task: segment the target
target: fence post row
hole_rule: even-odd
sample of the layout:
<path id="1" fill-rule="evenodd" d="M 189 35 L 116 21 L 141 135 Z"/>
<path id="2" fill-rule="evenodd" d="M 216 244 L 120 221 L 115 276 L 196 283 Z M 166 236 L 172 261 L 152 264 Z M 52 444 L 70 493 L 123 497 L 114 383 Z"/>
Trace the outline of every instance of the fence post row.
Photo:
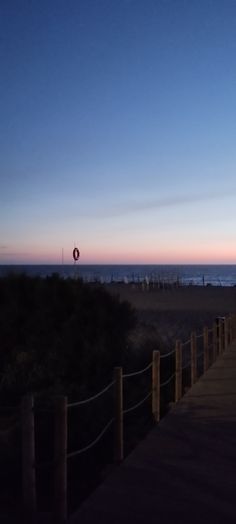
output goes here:
<path id="1" fill-rule="evenodd" d="M 236 314 L 231 314 L 231 333 L 232 341 L 235 337 L 235 326 Z"/>
<path id="2" fill-rule="evenodd" d="M 196 382 L 197 378 L 197 347 L 196 332 L 193 332 L 192 331 L 190 341 L 191 339 L 191 387 Z"/>
<path id="3" fill-rule="evenodd" d="M 115 367 L 114 372 L 114 459 L 115 463 L 119 463 L 123 460 L 124 456 L 123 431 L 123 378 L 122 367 Z"/>
<path id="4" fill-rule="evenodd" d="M 233 322 L 232 313 L 229 318 L 229 343 L 231 343 L 233 339 Z"/>
<path id="5" fill-rule="evenodd" d="M 22 488 L 24 517 L 25 521 L 30 523 L 35 521 L 37 508 L 36 501 L 36 486 L 35 463 L 35 435 L 34 412 L 34 400 L 32 395 L 28 395 L 23 397 L 21 404 L 21 419 L 22 441 Z"/>
<path id="6" fill-rule="evenodd" d="M 219 356 L 221 354 L 223 349 L 222 346 L 222 320 L 220 319 L 218 319 L 218 352 Z"/>
<path id="7" fill-rule="evenodd" d="M 219 355 L 221 355 L 223 351 L 223 346 L 222 342 L 223 342 L 222 338 L 223 328 L 223 322 L 221 318 L 219 318 L 218 323 L 218 341 Z"/>
<path id="8" fill-rule="evenodd" d="M 209 366 L 209 352 L 208 327 L 204 327 L 203 332 L 203 338 L 204 356 L 204 372 L 206 372 Z"/>
<path id="9" fill-rule="evenodd" d="M 34 400 L 32 395 L 28 395 L 22 398 L 21 407 L 22 447 L 22 483 L 24 518 L 26 523 L 33 523 L 36 519 L 36 485 L 35 462 L 35 434 L 34 411 Z M 59 524 L 65 524 L 67 520 L 67 435 L 68 431 L 67 424 L 67 397 L 62 396 L 55 399 L 55 431 L 54 454 L 54 519 Z M 123 418 L 123 372 L 121 367 L 115 367 L 114 372 L 114 462 L 119 463 L 124 459 Z M 213 360 L 226 349 L 235 337 L 236 323 L 236 315 L 231 315 L 225 319 L 219 318 L 213 324 L 212 334 Z M 152 412 L 155 423 L 160 421 L 160 351 L 153 351 L 152 364 Z M 175 347 L 175 402 L 179 401 L 182 396 L 182 342 L 177 339 Z M 191 386 L 197 381 L 197 339 L 196 332 L 191 332 Z M 208 328 L 204 327 L 203 334 L 204 356 L 204 372 L 209 368 L 209 333 Z"/>
<path id="10" fill-rule="evenodd" d="M 224 317 L 221 321 L 222 325 L 222 329 L 221 333 L 222 337 L 222 352 L 226 351 L 225 350 L 225 319 Z"/>
<path id="11" fill-rule="evenodd" d="M 228 316 L 228 346 L 230 345 L 231 341 L 231 316 Z"/>
<path id="12" fill-rule="evenodd" d="M 67 521 L 67 397 L 62 396 L 55 398 L 55 425 L 54 448 L 54 513 L 55 521 L 59 524 L 65 524 Z"/>
<path id="13" fill-rule="evenodd" d="M 230 315 L 229 318 L 229 344 L 231 343 L 233 339 L 232 324 L 232 315 Z"/>
<path id="14" fill-rule="evenodd" d="M 176 372 L 175 391 L 175 402 L 177 402 L 182 396 L 182 344 L 180 340 L 176 340 L 175 357 Z"/>
<path id="15" fill-rule="evenodd" d="M 153 417 L 155 422 L 159 422 L 160 418 L 160 352 L 155 350 L 154 352 L 153 350 L 152 371 L 152 411 Z"/>
<path id="16" fill-rule="evenodd" d="M 217 330 L 217 325 L 216 320 L 213 324 L 213 359 L 214 363 L 217 357 L 218 351 L 217 352 L 218 347 Z"/>
<path id="17" fill-rule="evenodd" d="M 235 337 L 235 325 L 236 315 L 234 314 L 232 314 L 231 317 L 231 333 L 232 341 Z"/>
<path id="18" fill-rule="evenodd" d="M 228 317 L 225 317 L 225 325 L 224 342 L 224 346 L 225 350 L 227 349 L 228 345 L 228 338 L 229 326 L 229 322 Z"/>
<path id="19" fill-rule="evenodd" d="M 225 318 L 223 318 L 222 321 L 222 352 L 226 351 L 225 350 Z"/>

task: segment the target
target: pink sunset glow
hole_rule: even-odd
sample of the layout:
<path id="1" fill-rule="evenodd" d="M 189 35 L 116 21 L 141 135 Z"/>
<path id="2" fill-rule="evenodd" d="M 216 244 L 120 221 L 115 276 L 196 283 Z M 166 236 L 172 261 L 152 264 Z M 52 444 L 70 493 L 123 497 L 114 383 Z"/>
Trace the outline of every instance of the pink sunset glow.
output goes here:
<path id="1" fill-rule="evenodd" d="M 168 249 L 165 246 L 163 249 L 151 248 L 144 251 L 138 251 L 137 248 L 130 248 L 125 250 L 104 248 L 99 251 L 90 248 L 84 249 L 80 244 L 80 258 L 77 264 L 159 264 L 234 264 L 236 259 L 236 250 L 233 251 L 231 246 L 207 246 L 191 246 L 191 249 L 182 246 L 179 250 L 176 246 Z M 28 250 L 23 253 L 17 253 L 11 254 L 1 259 L 1 263 L 5 263 L 18 264 L 74 264 L 72 253 L 74 245 L 72 248 L 44 249 L 36 249 L 32 251 Z"/>

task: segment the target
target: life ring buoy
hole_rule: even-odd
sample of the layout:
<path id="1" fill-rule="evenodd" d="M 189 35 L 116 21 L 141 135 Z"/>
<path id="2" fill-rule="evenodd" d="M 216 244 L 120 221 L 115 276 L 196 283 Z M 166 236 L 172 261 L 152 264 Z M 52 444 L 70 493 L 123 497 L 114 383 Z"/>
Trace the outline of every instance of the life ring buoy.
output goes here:
<path id="1" fill-rule="evenodd" d="M 80 257 L 80 253 L 79 249 L 75 247 L 73 250 L 73 255 L 74 261 L 78 261 L 79 257 Z"/>

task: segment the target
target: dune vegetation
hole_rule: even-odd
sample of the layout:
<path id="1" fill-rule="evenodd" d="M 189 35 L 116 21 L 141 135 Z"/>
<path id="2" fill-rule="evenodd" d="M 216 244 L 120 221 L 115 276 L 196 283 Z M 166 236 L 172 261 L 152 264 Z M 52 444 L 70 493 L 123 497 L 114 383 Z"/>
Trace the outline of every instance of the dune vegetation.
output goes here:
<path id="1" fill-rule="evenodd" d="M 92 286 L 79 279 L 61 279 L 58 274 L 45 278 L 10 274 L 0 280 L 0 398 L 17 398 L 28 392 L 55 394 L 62 393 L 69 394 L 84 392 L 89 388 L 98 388 L 111 378 L 114 366 L 124 364 L 127 354 L 127 339 L 130 329 L 134 327 L 136 320 L 134 310 L 129 303 L 107 293 L 102 286 Z"/>

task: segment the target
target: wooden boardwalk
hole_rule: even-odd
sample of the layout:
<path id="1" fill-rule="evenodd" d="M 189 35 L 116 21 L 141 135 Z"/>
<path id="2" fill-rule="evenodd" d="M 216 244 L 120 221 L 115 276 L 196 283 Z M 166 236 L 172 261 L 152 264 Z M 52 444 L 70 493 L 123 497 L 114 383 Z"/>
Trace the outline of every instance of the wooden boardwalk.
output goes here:
<path id="1" fill-rule="evenodd" d="M 227 349 L 170 412 L 128 457 L 84 503 L 81 507 L 69 520 L 70 524 L 159 524 L 170 524 L 174 523 L 189 524 L 236 524 L 236 341 Z"/>

